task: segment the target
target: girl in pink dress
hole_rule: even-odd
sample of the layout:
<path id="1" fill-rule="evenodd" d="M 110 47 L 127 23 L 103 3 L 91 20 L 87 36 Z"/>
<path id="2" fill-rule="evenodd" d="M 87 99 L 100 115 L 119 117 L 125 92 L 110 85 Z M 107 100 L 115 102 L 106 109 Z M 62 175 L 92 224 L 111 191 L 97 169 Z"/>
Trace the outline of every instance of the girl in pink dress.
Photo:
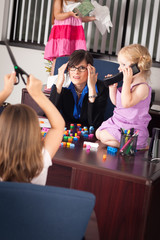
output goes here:
<path id="1" fill-rule="evenodd" d="M 120 131 L 121 128 L 128 130 L 132 128 L 139 130 L 138 135 L 137 145 L 137 149 L 141 149 L 145 148 L 148 144 L 148 136 L 149 136 L 147 127 L 151 118 L 148 112 L 150 104 L 151 98 L 151 87 L 148 85 L 147 80 L 150 75 L 150 69 L 152 61 L 149 53 L 146 47 L 142 46 L 138 44 L 132 44 L 121 49 L 118 55 L 119 69 L 120 72 L 123 72 L 123 83 L 122 88 L 117 88 L 117 82 L 109 87 L 110 98 L 115 107 L 114 112 L 112 117 L 102 123 L 102 125 L 97 129 L 96 133 L 96 137 L 103 143 L 110 146 L 115 147 L 119 147 L 120 145 L 121 132 Z M 140 71 L 139 73 L 133 76 L 132 68 L 130 66 L 133 64 L 137 64 Z"/>
<path id="2" fill-rule="evenodd" d="M 75 50 L 82 49 L 86 50 L 86 44 L 84 30 L 82 24 L 82 22 L 87 22 L 96 20 L 94 16 L 86 16 L 81 18 L 75 13 L 71 10 L 76 6 L 75 4 L 79 1 L 75 0 L 70 1 L 64 0 L 54 0 L 52 12 L 52 23 L 53 27 L 52 27 L 48 42 L 46 45 L 45 49 L 44 58 L 50 61 L 53 61 L 51 72 L 51 75 L 53 75 L 56 58 L 58 57 L 71 55 Z"/>

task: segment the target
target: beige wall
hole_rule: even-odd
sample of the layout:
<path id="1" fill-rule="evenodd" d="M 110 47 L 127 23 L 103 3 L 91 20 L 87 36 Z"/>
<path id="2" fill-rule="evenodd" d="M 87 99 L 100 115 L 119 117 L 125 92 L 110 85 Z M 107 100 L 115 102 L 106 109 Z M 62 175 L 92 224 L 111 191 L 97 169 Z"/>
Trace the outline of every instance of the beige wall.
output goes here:
<path id="1" fill-rule="evenodd" d="M 29 74 L 31 73 L 41 80 L 42 80 L 43 84 L 46 84 L 47 82 L 48 75 L 45 71 L 45 66 L 42 51 L 38 50 L 26 49 L 28 48 L 11 47 L 11 48 L 16 59 L 18 65 L 21 67 Z M 0 91 L 3 89 L 4 81 L 3 79 L 5 74 L 9 73 L 13 71 L 13 66 L 9 56 L 6 48 L 4 45 L 0 45 Z M 16 85 L 11 95 L 8 99 L 8 102 L 13 103 L 20 103 L 21 101 L 21 89 L 25 87 L 25 86 L 21 80 L 20 84 Z"/>

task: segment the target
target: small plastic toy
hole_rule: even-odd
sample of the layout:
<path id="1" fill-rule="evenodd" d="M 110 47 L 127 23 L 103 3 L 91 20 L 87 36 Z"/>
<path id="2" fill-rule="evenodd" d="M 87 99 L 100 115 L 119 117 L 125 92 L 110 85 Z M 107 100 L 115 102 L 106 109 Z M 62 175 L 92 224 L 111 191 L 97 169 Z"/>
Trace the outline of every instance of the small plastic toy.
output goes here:
<path id="1" fill-rule="evenodd" d="M 107 153 L 111 155 L 116 155 L 117 151 L 117 148 L 108 146 L 107 149 Z"/>
<path id="2" fill-rule="evenodd" d="M 107 157 L 107 155 L 105 154 L 103 154 L 103 161 L 105 161 Z"/>
<path id="3" fill-rule="evenodd" d="M 71 149 L 75 148 L 76 143 L 82 138 L 84 140 L 92 139 L 94 137 L 94 133 L 91 133 L 92 132 L 94 131 L 94 127 L 92 126 L 90 126 L 89 131 L 87 126 L 82 127 L 81 124 L 75 124 L 71 123 L 68 130 L 67 127 L 64 127 L 64 130 L 63 139 L 60 146 L 62 147 L 73 148 Z M 98 143 L 88 142 L 84 142 L 83 148 L 86 148 L 87 151 L 93 150 L 97 150 L 99 144 Z M 46 134 L 49 129 L 45 127 L 43 127 L 41 131 L 43 138 L 44 138 Z M 90 130 L 90 134 L 89 133 Z"/>
<path id="4" fill-rule="evenodd" d="M 91 126 L 89 128 L 89 132 L 91 135 L 94 131 L 94 128 L 95 127 Z"/>
<path id="5" fill-rule="evenodd" d="M 94 133 L 93 135 L 92 133 L 88 135 L 88 139 L 92 139 L 94 137 Z"/>
<path id="6" fill-rule="evenodd" d="M 99 145 L 98 143 L 90 142 L 84 141 L 83 146 L 84 147 L 85 145 L 87 150 L 89 145 L 90 146 L 90 150 L 97 150 L 97 149 Z"/>

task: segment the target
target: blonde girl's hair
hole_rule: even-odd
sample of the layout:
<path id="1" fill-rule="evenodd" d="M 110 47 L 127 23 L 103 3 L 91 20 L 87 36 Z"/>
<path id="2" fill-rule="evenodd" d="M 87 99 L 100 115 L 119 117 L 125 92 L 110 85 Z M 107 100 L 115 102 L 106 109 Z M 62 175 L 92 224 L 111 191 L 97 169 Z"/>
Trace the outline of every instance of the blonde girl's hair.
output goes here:
<path id="1" fill-rule="evenodd" d="M 133 44 L 124 47 L 119 51 L 118 56 L 122 54 L 130 61 L 134 64 L 137 64 L 139 68 L 142 72 L 144 74 L 148 77 L 148 75 L 149 77 L 151 72 L 150 70 L 152 63 L 152 59 L 149 53 L 147 48 L 146 47 L 139 44 Z"/>
<path id="2" fill-rule="evenodd" d="M 35 177 L 39 175 L 43 168 L 43 164 L 42 153 L 43 144 L 41 134 L 39 123 L 36 113 L 33 109 L 26 105 L 22 104 L 18 104 L 16 105 L 11 105 L 4 109 L 0 117 L 0 176 L 3 181 L 29 182 Z"/>

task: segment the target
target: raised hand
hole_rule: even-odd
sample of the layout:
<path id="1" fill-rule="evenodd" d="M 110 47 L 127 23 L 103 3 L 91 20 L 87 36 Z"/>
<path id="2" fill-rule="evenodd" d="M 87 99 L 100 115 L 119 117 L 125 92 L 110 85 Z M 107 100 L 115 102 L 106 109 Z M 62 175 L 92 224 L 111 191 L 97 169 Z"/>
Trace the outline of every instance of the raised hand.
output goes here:
<path id="1" fill-rule="evenodd" d="M 31 96 L 35 97 L 39 96 L 40 93 L 42 93 L 42 82 L 38 79 L 36 78 L 32 75 L 30 75 L 27 81 L 27 85 L 26 86 L 27 90 Z"/>
<path id="2" fill-rule="evenodd" d="M 65 79 L 64 74 L 65 71 L 67 67 L 68 63 L 68 62 L 64 64 L 58 69 L 58 79 L 56 85 L 58 93 L 60 93 L 62 89 L 62 85 L 63 85 Z"/>
<path id="3" fill-rule="evenodd" d="M 16 82 L 16 72 L 13 72 L 13 73 L 5 75 L 4 80 L 4 91 L 5 91 L 10 95 L 13 90 L 14 86 L 14 85 Z"/>
<path id="4" fill-rule="evenodd" d="M 95 85 L 97 81 L 98 72 L 97 74 L 96 71 L 95 67 L 89 64 L 88 65 L 87 67 L 88 71 L 88 81 L 87 82 L 88 88 L 92 88 L 96 86 Z"/>

